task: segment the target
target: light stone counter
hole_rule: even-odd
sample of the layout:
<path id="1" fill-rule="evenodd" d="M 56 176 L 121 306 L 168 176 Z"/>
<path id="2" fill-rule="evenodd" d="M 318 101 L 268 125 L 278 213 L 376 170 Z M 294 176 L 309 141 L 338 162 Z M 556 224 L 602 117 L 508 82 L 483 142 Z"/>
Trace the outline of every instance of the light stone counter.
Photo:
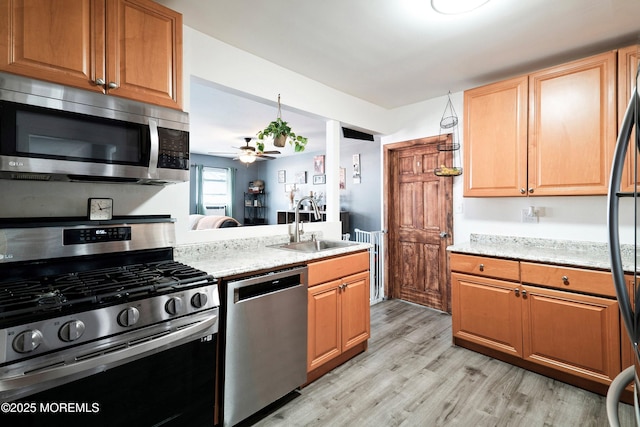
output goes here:
<path id="1" fill-rule="evenodd" d="M 313 260 L 369 249 L 373 245 L 366 243 L 355 243 L 351 246 L 310 253 L 299 252 L 268 247 L 270 245 L 289 243 L 289 235 L 238 239 L 198 244 L 180 245 L 175 248 L 174 253 L 175 260 L 206 272 L 214 277 L 219 278 L 251 273 L 261 270 L 271 270 L 290 265 L 301 265 Z M 321 239 L 321 233 L 316 233 L 317 238 Z"/>
<path id="2" fill-rule="evenodd" d="M 611 266 L 608 243 L 603 243 L 519 237 L 471 234 L 470 242 L 450 246 L 446 249 L 451 252 L 513 259 L 588 268 L 603 269 L 610 270 Z M 622 258 L 624 271 L 633 272 L 635 268 L 633 245 L 622 245 Z"/>

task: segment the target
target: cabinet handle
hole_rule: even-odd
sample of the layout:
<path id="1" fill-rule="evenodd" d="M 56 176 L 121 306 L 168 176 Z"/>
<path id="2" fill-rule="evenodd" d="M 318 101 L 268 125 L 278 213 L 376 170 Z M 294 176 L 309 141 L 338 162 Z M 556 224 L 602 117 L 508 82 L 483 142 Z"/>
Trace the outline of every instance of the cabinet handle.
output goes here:
<path id="1" fill-rule="evenodd" d="M 479 267 L 479 269 L 482 273 L 484 270 L 484 264 L 480 264 Z"/>
<path id="2" fill-rule="evenodd" d="M 118 88 L 118 85 L 114 82 L 109 82 L 108 86 L 111 90 L 112 89 Z"/>
<path id="3" fill-rule="evenodd" d="M 514 289 L 515 296 L 518 297 L 520 295 L 520 291 L 517 287 L 516 289 Z"/>
<path id="4" fill-rule="evenodd" d="M 533 192 L 534 194 L 534 188 L 530 188 L 529 187 L 528 192 L 532 194 Z"/>
<path id="5" fill-rule="evenodd" d="M 569 280 L 568 276 L 564 275 L 566 276 L 562 276 L 562 278 L 561 278 L 563 282 L 563 284 L 568 285 L 569 285 Z"/>
<path id="6" fill-rule="evenodd" d="M 99 78 L 95 80 L 95 84 L 101 86 L 103 86 L 105 84 L 105 80 L 101 78 Z"/>
<path id="7" fill-rule="evenodd" d="M 521 188 L 520 191 L 521 194 L 525 194 L 526 192 L 527 191 L 523 188 Z"/>
<path id="8" fill-rule="evenodd" d="M 523 289 L 521 292 L 522 293 L 522 297 L 525 298 L 526 298 L 527 294 L 527 291 Z"/>

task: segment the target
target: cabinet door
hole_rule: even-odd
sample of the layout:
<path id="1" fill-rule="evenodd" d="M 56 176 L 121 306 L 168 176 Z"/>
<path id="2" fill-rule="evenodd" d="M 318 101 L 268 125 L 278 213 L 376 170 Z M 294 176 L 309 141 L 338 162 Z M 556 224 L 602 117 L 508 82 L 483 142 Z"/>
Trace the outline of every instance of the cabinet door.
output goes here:
<path id="1" fill-rule="evenodd" d="M 609 173 L 616 137 L 616 51 L 606 53 L 543 70 L 530 75 L 529 93 L 528 181 L 530 194 L 539 196 L 558 195 L 586 195 L 607 194 Z"/>
<path id="2" fill-rule="evenodd" d="M 370 280 L 369 272 L 365 272 L 346 277 L 342 281 L 341 301 L 342 321 L 341 329 L 342 333 L 342 340 L 341 344 L 343 352 L 367 340 L 370 336 Z"/>
<path id="3" fill-rule="evenodd" d="M 471 342 L 509 354 L 516 356 L 522 356 L 522 308 L 518 282 L 514 283 L 469 275 L 456 273 L 452 273 L 452 318 L 453 336 Z"/>
<path id="4" fill-rule="evenodd" d="M 640 45 L 635 45 L 618 50 L 618 124 L 620 125 L 622 121 L 630 99 L 633 88 L 636 86 L 636 75 L 640 61 Z M 621 186 L 621 191 L 626 192 L 631 192 L 635 191 L 634 185 L 635 181 L 632 155 L 636 150 L 628 150 Z M 635 128 L 632 135 L 632 141 L 636 132 Z"/>
<path id="5" fill-rule="evenodd" d="M 182 108 L 182 15 L 149 0 L 107 0 L 107 86 L 110 94 L 174 108 Z"/>
<path id="6" fill-rule="evenodd" d="M 48 81 L 100 92 L 104 91 L 103 87 L 94 83 L 97 78 L 104 78 L 105 74 L 104 54 L 105 44 L 105 11 L 104 0 L 66 0 L 62 1 L 40 0 L 0 0 L 0 70 Z"/>
<path id="7" fill-rule="evenodd" d="M 620 336 L 618 304 L 616 300 L 528 286 L 523 286 L 526 295 L 523 300 L 524 358 L 535 363 L 602 383 L 607 384 L 620 372 Z"/>
<path id="8" fill-rule="evenodd" d="M 464 93 L 464 197 L 510 196 L 520 195 L 526 185 L 527 147 L 527 77 L 524 76 L 469 90 Z"/>
<path id="9" fill-rule="evenodd" d="M 340 291 L 339 286 L 343 283 L 339 280 L 326 283 L 308 288 L 308 342 L 307 371 L 309 372 L 341 354 L 341 329 L 340 320 L 341 314 Z"/>

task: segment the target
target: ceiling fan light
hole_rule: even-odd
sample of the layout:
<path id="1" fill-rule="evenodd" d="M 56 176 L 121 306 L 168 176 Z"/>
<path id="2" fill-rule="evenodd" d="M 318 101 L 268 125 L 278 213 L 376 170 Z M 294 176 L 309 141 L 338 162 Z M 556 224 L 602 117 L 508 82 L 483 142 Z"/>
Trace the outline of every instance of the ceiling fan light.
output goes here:
<path id="1" fill-rule="evenodd" d="M 476 9 L 489 2 L 489 0 L 431 0 L 431 4 L 433 9 L 437 12 L 443 14 L 451 15 L 460 14 L 466 13 Z"/>
<path id="2" fill-rule="evenodd" d="M 245 153 L 242 154 L 238 156 L 239 160 L 244 163 L 251 163 L 255 162 L 256 158 L 256 156 L 251 154 Z"/>

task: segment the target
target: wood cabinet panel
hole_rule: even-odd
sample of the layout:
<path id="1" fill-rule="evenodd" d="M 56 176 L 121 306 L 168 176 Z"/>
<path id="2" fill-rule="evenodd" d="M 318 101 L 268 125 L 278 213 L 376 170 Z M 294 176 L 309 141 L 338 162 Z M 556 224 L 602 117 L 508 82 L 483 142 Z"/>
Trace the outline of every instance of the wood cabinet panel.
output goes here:
<path id="1" fill-rule="evenodd" d="M 620 371 L 620 344 L 618 304 L 616 300 L 527 286 L 523 286 L 523 290 L 527 292 L 523 309 L 524 341 L 524 359 L 562 371 L 608 384 Z"/>
<path id="2" fill-rule="evenodd" d="M 308 285 L 313 286 L 322 283 L 341 278 L 357 273 L 369 270 L 369 256 L 368 252 L 361 252 L 352 254 L 315 262 L 308 264 Z"/>
<path id="3" fill-rule="evenodd" d="M 528 81 L 527 76 L 522 76 L 466 91 L 464 92 L 464 196 L 470 197 L 503 196 L 517 196 L 526 185 L 527 169 L 527 99 Z"/>
<path id="4" fill-rule="evenodd" d="M 308 317 L 309 321 L 308 334 L 308 347 L 307 370 L 310 371 L 336 357 L 341 353 L 341 345 L 342 341 L 340 320 L 342 311 L 342 307 L 339 288 L 341 281 L 339 280 L 316 286 L 308 289 Z"/>
<path id="5" fill-rule="evenodd" d="M 618 50 L 618 125 L 621 124 L 630 99 L 632 91 L 637 84 L 636 79 L 637 70 L 640 63 L 640 45 L 634 45 Z M 629 150 L 625 162 L 621 186 L 621 191 L 626 192 L 631 192 L 635 191 L 635 182 L 632 153 L 637 152 L 634 150 Z M 634 129 L 632 133 L 632 140 L 633 140 L 636 130 Z"/>
<path id="6" fill-rule="evenodd" d="M 0 8 L 4 12 L 0 14 L 0 70 L 12 73 L 100 92 L 104 92 L 104 88 L 93 83 L 97 77 L 104 77 L 105 37 L 105 0 L 68 0 L 55 2 L 48 0 L 0 0 Z"/>
<path id="7" fill-rule="evenodd" d="M 450 253 L 451 270 L 454 271 L 489 277 L 493 277 L 507 280 L 520 281 L 520 267 L 518 261 L 510 260 L 505 260 L 479 256 Z"/>
<path id="8" fill-rule="evenodd" d="M 563 267 L 526 262 L 520 262 L 522 284 L 535 284 L 547 286 L 567 291 L 580 292 L 615 297 L 616 295 L 612 277 L 610 272 L 594 271 L 568 267 Z"/>
<path id="9" fill-rule="evenodd" d="M 370 299 L 369 272 L 364 272 L 355 275 L 343 278 L 342 282 L 345 286 L 342 291 L 342 351 L 345 351 L 370 338 Z"/>
<path id="10" fill-rule="evenodd" d="M 607 194 L 609 173 L 616 136 L 616 50 L 605 53 L 530 74 L 529 81 L 528 183 L 535 195 L 566 195 Z"/>
<path id="11" fill-rule="evenodd" d="M 108 82 L 114 82 L 117 87 L 108 89 L 110 94 L 175 108 L 182 105 L 181 93 L 182 77 L 182 15 L 148 0 L 107 0 L 112 8 L 107 13 L 107 58 Z"/>
<path id="12" fill-rule="evenodd" d="M 493 349 L 516 356 L 522 357 L 522 314 L 519 293 L 515 292 L 519 285 L 513 283 L 463 274 L 452 273 L 452 327 L 454 336 Z"/>

